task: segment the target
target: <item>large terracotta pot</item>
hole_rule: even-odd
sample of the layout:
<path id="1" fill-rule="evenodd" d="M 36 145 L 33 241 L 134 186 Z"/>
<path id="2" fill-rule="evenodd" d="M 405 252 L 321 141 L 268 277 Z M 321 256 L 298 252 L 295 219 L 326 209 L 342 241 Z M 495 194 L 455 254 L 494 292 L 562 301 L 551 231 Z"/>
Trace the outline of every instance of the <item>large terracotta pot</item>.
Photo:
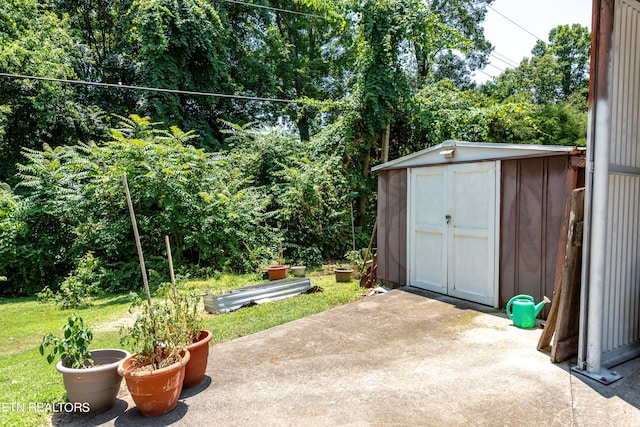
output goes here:
<path id="1" fill-rule="evenodd" d="M 163 415 L 171 411 L 176 407 L 183 385 L 185 368 L 190 358 L 189 350 L 185 350 L 181 361 L 167 367 L 151 371 L 136 372 L 132 365 L 136 354 L 132 355 L 122 361 L 118 367 L 118 373 L 124 377 L 131 396 L 142 415 L 150 417 Z"/>
<path id="2" fill-rule="evenodd" d="M 121 361 L 131 355 L 128 351 L 117 349 L 99 349 L 90 352 L 94 360 L 94 366 L 80 369 L 64 367 L 62 360 L 57 363 L 56 368 L 62 375 L 69 402 L 84 404 L 83 409 L 94 413 L 104 412 L 113 406 L 119 390 L 122 378 L 118 373 L 117 368 Z"/>
<path id="3" fill-rule="evenodd" d="M 267 270 L 269 277 L 270 280 L 278 280 L 283 279 L 285 278 L 288 271 L 289 266 L 287 265 L 273 265 L 268 267 L 267 266 Z"/>
<path id="4" fill-rule="evenodd" d="M 185 373 L 185 377 L 183 383 L 183 388 L 187 388 L 195 386 L 201 383 L 204 378 L 207 365 L 209 350 L 209 343 L 212 338 L 212 333 L 207 330 L 202 330 L 200 335 L 197 341 L 186 347 L 190 354 L 190 359 L 186 366 Z"/>

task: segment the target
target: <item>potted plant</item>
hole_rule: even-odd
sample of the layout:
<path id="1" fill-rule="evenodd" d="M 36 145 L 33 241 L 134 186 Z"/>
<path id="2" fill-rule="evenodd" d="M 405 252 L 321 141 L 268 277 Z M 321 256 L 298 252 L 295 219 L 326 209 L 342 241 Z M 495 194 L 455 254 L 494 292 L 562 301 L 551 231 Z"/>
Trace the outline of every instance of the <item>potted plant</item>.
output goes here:
<path id="1" fill-rule="evenodd" d="M 135 295 L 131 310 L 138 310 L 134 325 L 121 329 L 122 336 L 121 343 L 130 345 L 134 354 L 122 361 L 118 367 L 118 373 L 124 377 L 130 393 L 142 415 L 150 417 L 166 414 L 175 408 L 182 389 L 186 366 L 190 358 L 190 354 L 185 344 L 187 334 L 184 324 L 180 322 L 179 308 L 174 303 L 165 303 L 143 304 L 141 299 Z"/>
<path id="2" fill-rule="evenodd" d="M 362 250 L 354 250 L 346 252 L 345 256 L 346 260 L 352 268 L 354 275 L 357 275 L 361 266 L 363 265 L 364 261 L 362 253 Z"/>
<path id="3" fill-rule="evenodd" d="M 198 307 L 200 297 L 193 289 L 182 289 L 178 292 L 173 282 L 173 297 L 177 310 L 178 320 L 184 327 L 185 333 L 185 345 L 190 354 L 190 359 L 185 368 L 185 375 L 183 383 L 183 388 L 189 388 L 198 385 L 203 381 L 208 361 L 209 349 L 209 344 L 212 338 L 212 333 L 204 328 L 202 316 Z"/>
<path id="4" fill-rule="evenodd" d="M 350 282 L 352 278 L 353 272 L 353 268 L 349 266 L 339 266 L 334 269 L 335 276 L 336 278 L 336 282 Z"/>
<path id="5" fill-rule="evenodd" d="M 279 253 L 278 258 L 276 264 L 271 265 L 267 267 L 267 271 L 270 280 L 277 280 L 284 279 L 288 272 L 289 266 L 284 264 L 284 260 L 282 243 L 282 239 L 280 239 L 279 246 Z"/>
<path id="6" fill-rule="evenodd" d="M 84 327 L 83 319 L 73 314 L 63 327 L 63 336 L 59 337 L 49 334 L 45 335 L 39 349 L 40 354 L 44 356 L 46 351 L 47 362 L 51 364 L 59 357 L 56 368 L 62 375 L 69 402 L 83 404 L 83 409 L 96 414 L 112 408 L 119 390 L 122 378 L 118 375 L 117 368 L 120 362 L 130 355 L 127 351 L 118 349 L 107 349 L 89 350 L 93 335 L 90 329 Z"/>
<path id="7" fill-rule="evenodd" d="M 304 277 L 306 268 L 304 265 L 295 265 L 290 268 L 292 274 L 297 277 Z"/>

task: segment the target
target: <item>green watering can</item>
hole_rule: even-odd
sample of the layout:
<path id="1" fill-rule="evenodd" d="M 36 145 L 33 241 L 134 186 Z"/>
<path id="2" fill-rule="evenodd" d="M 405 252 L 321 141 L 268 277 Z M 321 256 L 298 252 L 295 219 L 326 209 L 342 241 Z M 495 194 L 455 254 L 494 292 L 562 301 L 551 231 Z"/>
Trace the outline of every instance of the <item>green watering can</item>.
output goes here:
<path id="1" fill-rule="evenodd" d="M 522 328 L 534 328 L 536 325 L 536 318 L 544 306 L 545 303 L 549 303 L 551 301 L 545 296 L 541 302 L 536 305 L 532 296 L 526 295 L 516 295 L 506 304 L 506 314 L 513 322 L 514 326 Z"/>

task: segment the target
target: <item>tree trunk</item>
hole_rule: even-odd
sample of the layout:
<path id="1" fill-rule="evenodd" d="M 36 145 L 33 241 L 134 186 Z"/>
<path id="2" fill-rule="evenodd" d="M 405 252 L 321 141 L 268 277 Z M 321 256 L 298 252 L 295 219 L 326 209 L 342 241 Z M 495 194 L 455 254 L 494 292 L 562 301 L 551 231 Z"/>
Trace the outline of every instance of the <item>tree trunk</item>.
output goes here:
<path id="1" fill-rule="evenodd" d="M 386 125 L 386 127 L 383 131 L 382 136 L 382 155 L 381 162 L 384 163 L 388 162 L 389 145 L 390 135 L 390 121 L 388 121 Z"/>
<path id="2" fill-rule="evenodd" d="M 360 194 L 358 204 L 358 221 L 359 225 L 361 225 L 366 214 L 367 204 L 368 199 L 367 194 Z M 371 148 L 369 148 L 366 153 L 363 163 L 363 178 L 365 182 L 368 178 L 369 172 L 369 168 L 371 156 Z"/>
<path id="3" fill-rule="evenodd" d="M 310 139 L 310 131 L 309 118 L 307 114 L 303 112 L 297 123 L 298 131 L 299 129 L 300 139 L 303 141 L 309 141 Z"/>

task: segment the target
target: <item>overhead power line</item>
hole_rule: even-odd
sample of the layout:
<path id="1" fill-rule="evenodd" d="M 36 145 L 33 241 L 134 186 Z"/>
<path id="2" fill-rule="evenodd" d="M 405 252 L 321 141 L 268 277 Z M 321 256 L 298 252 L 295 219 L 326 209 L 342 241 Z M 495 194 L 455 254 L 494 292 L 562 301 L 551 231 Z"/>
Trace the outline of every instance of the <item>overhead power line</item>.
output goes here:
<path id="1" fill-rule="evenodd" d="M 505 71 L 505 70 L 492 64 L 493 63 L 488 63 L 487 65 L 492 67 L 504 73 Z"/>
<path id="2" fill-rule="evenodd" d="M 496 56 L 492 54 L 490 54 L 490 56 L 499 61 L 505 64 L 509 67 L 513 67 L 513 64 Z"/>
<path id="3" fill-rule="evenodd" d="M 498 52 L 494 51 L 490 54 L 492 55 L 503 62 L 507 61 L 508 62 L 512 64 L 512 66 L 513 66 L 517 67 L 519 64 L 519 62 L 511 59 L 508 57 Z"/>
<path id="4" fill-rule="evenodd" d="M 476 71 L 481 73 L 491 78 L 492 78 L 496 77 L 482 70 L 476 70 Z"/>
<path id="5" fill-rule="evenodd" d="M 536 35 L 521 25 L 511 19 L 500 12 L 488 4 L 486 4 L 486 7 L 490 9 L 502 17 L 521 29 L 538 40 L 544 40 L 544 39 Z"/>
<path id="6" fill-rule="evenodd" d="M 0 76 L 18 79 L 24 79 L 46 81 L 80 85 L 114 88 L 157 92 L 177 94 L 185 95 L 202 96 L 237 99 L 259 101 L 286 103 L 295 103 L 295 100 L 262 97 L 258 97 L 242 95 L 233 95 L 207 92 L 189 91 L 173 89 L 159 88 L 138 86 L 119 84 L 106 83 L 64 79 L 17 74 L 5 73 L 0 72 Z"/>
<path id="7" fill-rule="evenodd" d="M 260 8 L 275 11 L 292 14 L 305 16 L 317 18 L 322 19 L 327 19 L 327 17 L 319 15 L 285 9 L 278 8 L 259 4 L 253 3 L 249 3 L 236 0 L 220 0 L 225 2 L 232 3 L 242 5 L 249 7 Z"/>

